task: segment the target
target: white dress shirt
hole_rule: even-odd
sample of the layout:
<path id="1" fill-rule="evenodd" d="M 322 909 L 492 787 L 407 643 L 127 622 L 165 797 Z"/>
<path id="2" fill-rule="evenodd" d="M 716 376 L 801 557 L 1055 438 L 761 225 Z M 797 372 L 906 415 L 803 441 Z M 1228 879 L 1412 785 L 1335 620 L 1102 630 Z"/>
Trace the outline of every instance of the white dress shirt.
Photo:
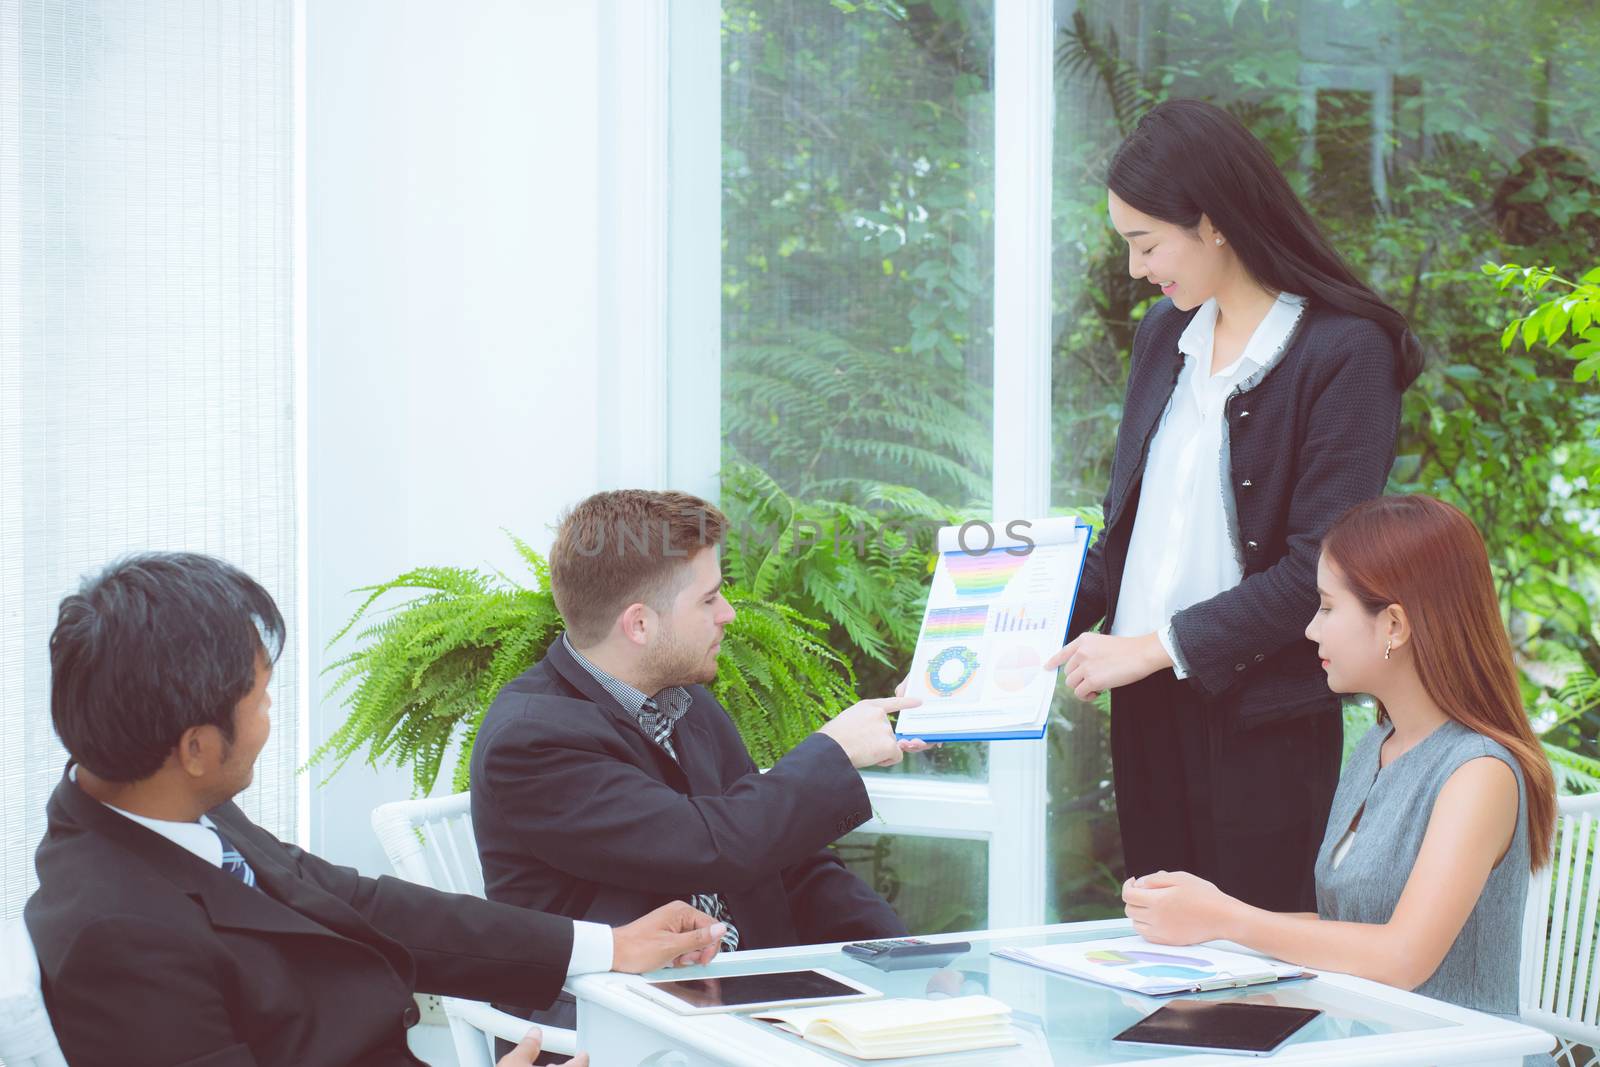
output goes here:
<path id="1" fill-rule="evenodd" d="M 1185 363 L 1149 447 L 1112 635 L 1135 636 L 1156 632 L 1173 663 L 1177 678 L 1187 677 L 1188 669 L 1171 629 L 1171 618 L 1179 611 L 1235 587 L 1243 579 L 1243 564 L 1232 508 L 1225 402 L 1233 392 L 1250 389 L 1280 358 L 1304 309 L 1304 298 L 1282 292 L 1257 327 L 1237 360 L 1214 374 L 1211 370 L 1218 308 L 1215 299 L 1203 303 L 1178 340 Z"/>
<path id="2" fill-rule="evenodd" d="M 214 823 L 206 815 L 201 815 L 198 822 L 186 822 L 155 819 L 135 814 L 108 804 L 110 810 L 164 837 L 217 868 L 221 869 L 223 846 Z M 604 924 L 574 920 L 573 948 L 567 971 L 568 976 L 611 970 L 613 961 L 613 928 Z M 76 782 L 76 766 L 69 771 L 70 778 Z"/>

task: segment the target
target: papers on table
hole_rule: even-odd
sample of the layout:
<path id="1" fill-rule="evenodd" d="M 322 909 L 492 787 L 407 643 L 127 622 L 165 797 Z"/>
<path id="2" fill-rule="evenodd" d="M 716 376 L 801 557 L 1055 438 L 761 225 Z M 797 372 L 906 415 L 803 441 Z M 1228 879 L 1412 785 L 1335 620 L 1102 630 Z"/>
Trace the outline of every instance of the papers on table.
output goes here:
<path id="1" fill-rule="evenodd" d="M 1043 737 L 1058 671 L 1041 669 L 1044 661 L 1062 647 L 1091 537 L 1089 526 L 1069 517 L 1007 523 L 1004 531 L 979 523 L 941 529 L 938 536 L 938 558 L 907 685 L 907 694 L 922 699 L 922 706 L 901 713 L 897 725 L 898 736 L 936 741 L 990 740 Z"/>
<path id="2" fill-rule="evenodd" d="M 922 1056 L 1015 1045 L 1019 1043 L 1010 1024 L 1011 1009 L 1001 1001 L 980 995 L 935 1000 L 899 998 L 807 1008 L 757 1012 L 750 1017 L 768 1021 L 819 1046 L 867 1060 Z"/>
<path id="3" fill-rule="evenodd" d="M 1151 944 L 1137 936 L 1025 948 L 996 949 L 996 956 L 1059 973 L 1152 996 L 1239 987 L 1312 976 L 1301 967 L 1273 959 L 1199 946 L 1174 947 Z"/>

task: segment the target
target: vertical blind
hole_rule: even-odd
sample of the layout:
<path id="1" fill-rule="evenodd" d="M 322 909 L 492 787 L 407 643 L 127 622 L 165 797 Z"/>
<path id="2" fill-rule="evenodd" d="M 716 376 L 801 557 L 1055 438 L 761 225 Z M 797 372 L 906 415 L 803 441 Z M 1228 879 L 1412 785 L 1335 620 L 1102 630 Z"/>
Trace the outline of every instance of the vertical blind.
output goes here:
<path id="1" fill-rule="evenodd" d="M 66 760 L 50 726 L 47 643 L 59 601 L 86 575 L 124 554 L 149 549 L 203 551 L 239 565 L 269 589 L 292 624 L 297 615 L 292 301 L 293 121 L 293 0 L 0 0 L 0 840 L 0 917 L 16 916 L 35 884 L 31 855 L 44 830 L 44 807 Z M 273 734 L 241 805 L 278 836 L 293 837 L 296 821 L 297 664 L 293 634 L 272 682 Z"/>

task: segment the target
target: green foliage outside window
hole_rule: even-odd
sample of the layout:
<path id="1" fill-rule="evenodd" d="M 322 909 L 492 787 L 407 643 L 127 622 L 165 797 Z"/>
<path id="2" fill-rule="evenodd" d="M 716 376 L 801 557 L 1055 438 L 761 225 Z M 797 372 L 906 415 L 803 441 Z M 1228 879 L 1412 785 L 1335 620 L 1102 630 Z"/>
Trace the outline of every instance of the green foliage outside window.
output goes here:
<path id="1" fill-rule="evenodd" d="M 1150 105 L 1173 95 L 1204 95 L 1232 108 L 1273 152 L 1353 267 L 1407 314 L 1429 353 L 1430 369 L 1408 396 L 1391 491 L 1430 491 L 1463 507 L 1481 526 L 1490 548 L 1512 635 L 1529 674 L 1529 707 L 1560 749 L 1597 757 L 1597 713 L 1552 715 L 1574 670 L 1600 668 L 1593 604 L 1600 600 L 1600 527 L 1590 483 L 1599 464 L 1600 398 L 1571 372 L 1548 334 L 1561 312 L 1541 312 L 1533 347 L 1507 353 L 1497 341 L 1514 311 L 1480 272 L 1490 258 L 1584 268 L 1600 242 L 1600 28 L 1557 3 L 1535 3 L 1510 25 L 1486 2 L 1083 4 L 1061 27 L 1057 44 L 1055 504 L 1068 507 L 1096 504 L 1105 484 L 1133 328 L 1153 297 L 1150 286 L 1127 277 L 1124 248 L 1106 222 L 1102 178 L 1109 153 Z M 929 290 L 918 273 L 959 277 L 969 298 L 991 279 L 982 248 L 993 236 L 984 207 L 993 197 L 992 175 L 973 130 L 992 119 L 992 86 L 980 55 L 991 46 L 990 17 L 982 4 L 912 3 L 811 16 L 785 0 L 742 0 L 724 5 L 724 233 L 741 254 L 724 258 L 725 418 L 731 459 L 761 462 L 801 502 L 835 495 L 818 475 L 870 472 L 880 483 L 901 480 L 955 510 L 980 507 L 990 474 L 982 420 L 993 395 L 953 377 L 957 363 L 975 368 L 992 337 L 949 321 L 928 348 L 928 325 L 953 307 L 944 289 Z M 1371 92 L 1339 86 L 1341 65 L 1377 67 L 1390 100 L 1379 115 Z M 784 329 L 795 322 L 845 324 L 852 347 L 819 348 L 817 338 Z M 1569 312 L 1579 376 L 1597 366 L 1580 310 Z M 846 307 L 806 307 L 796 315 L 796 298 L 870 292 Z M 857 409 L 920 413 L 863 433 Z M 965 466 L 972 480 L 912 457 L 939 456 Z M 783 126 L 770 136 L 751 129 L 752 114 Z M 849 649 L 853 661 L 877 662 L 883 649 Z M 808 403 L 771 403 L 784 388 L 806 395 Z M 762 100 L 798 101 L 792 109 L 762 110 Z M 920 182 L 895 163 L 920 160 Z"/>

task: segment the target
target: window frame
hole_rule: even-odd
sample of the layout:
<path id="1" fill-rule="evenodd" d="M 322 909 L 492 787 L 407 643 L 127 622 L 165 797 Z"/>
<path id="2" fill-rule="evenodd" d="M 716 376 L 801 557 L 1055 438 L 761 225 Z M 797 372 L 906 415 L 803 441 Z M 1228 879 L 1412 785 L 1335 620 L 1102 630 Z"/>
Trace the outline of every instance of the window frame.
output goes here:
<path id="1" fill-rule="evenodd" d="M 720 262 L 721 12 L 718 0 L 605 0 L 598 12 L 602 21 L 600 170 L 614 211 L 601 233 L 601 368 L 609 410 L 601 412 L 600 467 L 608 484 L 682 488 L 716 500 L 720 447 Z M 1050 0 L 995 0 L 995 215 L 993 497 L 996 521 L 1048 514 L 1051 453 L 1051 171 L 1055 90 L 1053 74 L 1054 6 Z M 987 841 L 989 929 L 1043 924 L 1046 911 L 1046 743 L 994 743 L 983 783 L 928 775 L 866 775 L 875 816 L 857 832 Z"/>

